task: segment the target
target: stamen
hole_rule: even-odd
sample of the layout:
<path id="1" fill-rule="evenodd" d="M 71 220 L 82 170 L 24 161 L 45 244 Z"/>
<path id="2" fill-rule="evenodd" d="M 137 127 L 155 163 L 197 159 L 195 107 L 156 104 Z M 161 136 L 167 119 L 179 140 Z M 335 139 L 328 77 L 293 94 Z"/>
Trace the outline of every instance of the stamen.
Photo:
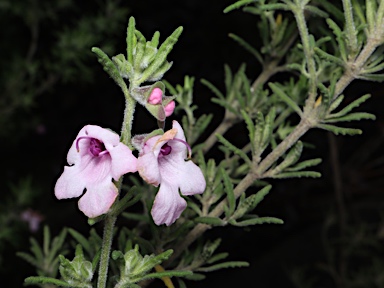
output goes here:
<path id="1" fill-rule="evenodd" d="M 93 139 L 92 137 L 86 136 L 82 136 L 78 138 L 77 139 L 76 144 L 76 148 L 77 152 L 80 152 L 79 143 L 80 140 L 87 139 Z"/>
<path id="2" fill-rule="evenodd" d="M 76 148 L 77 152 L 80 152 L 79 141 L 85 139 L 90 139 L 88 149 L 91 154 L 96 157 L 104 155 L 108 153 L 109 153 L 107 149 L 106 151 L 104 144 L 99 140 L 95 138 L 87 136 L 82 136 L 78 138 L 76 142 Z"/>
<path id="3" fill-rule="evenodd" d="M 191 149 L 190 145 L 185 141 L 181 139 L 177 138 L 175 138 L 171 139 L 182 143 L 187 147 L 188 151 L 188 158 L 187 158 L 188 160 L 191 159 L 192 150 Z"/>

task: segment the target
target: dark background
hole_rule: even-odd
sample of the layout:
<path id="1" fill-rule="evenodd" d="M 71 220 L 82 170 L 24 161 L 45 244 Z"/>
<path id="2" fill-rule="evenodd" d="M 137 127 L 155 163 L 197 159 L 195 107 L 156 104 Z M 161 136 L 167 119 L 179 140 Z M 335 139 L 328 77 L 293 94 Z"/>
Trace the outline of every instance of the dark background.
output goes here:
<path id="1" fill-rule="evenodd" d="M 377 121 L 363 121 L 354 125 L 364 130 L 363 136 L 345 137 L 333 137 L 334 144 L 330 145 L 331 136 L 323 131 L 310 131 L 302 140 L 315 144 L 316 149 L 305 149 L 305 158 L 323 158 L 323 163 L 315 168 L 324 175 L 319 179 L 300 179 L 273 181 L 274 186 L 270 194 L 258 207 L 257 214 L 282 218 L 285 222 L 283 226 L 262 225 L 250 229 L 232 228 L 218 228 L 207 233 L 211 238 L 222 237 L 221 251 L 230 251 L 230 260 L 245 260 L 251 263 L 250 268 L 225 270 L 208 274 L 206 281 L 188 283 L 188 287 L 232 287 L 236 285 L 251 287 L 298 287 L 295 282 L 303 283 L 313 278 L 316 284 L 301 287 L 344 287 L 336 279 L 343 261 L 350 263 L 347 278 L 355 277 L 352 272 L 371 267 L 372 263 L 365 259 L 381 258 L 382 237 L 380 233 L 382 225 L 384 168 L 383 147 L 384 125 L 382 113 L 384 106 L 382 85 L 356 81 L 347 90 L 345 94 L 352 99 L 369 92 L 373 96 L 360 110 L 377 114 Z M 53 196 L 53 186 L 66 163 L 65 156 L 76 134 L 86 124 L 96 124 L 119 131 L 124 107 L 123 96 L 118 88 L 102 69 L 95 57 L 86 63 L 94 73 L 90 82 L 58 82 L 53 88 L 37 98 L 34 106 L 25 111 L 19 111 L 14 121 L 19 121 L 23 128 L 22 133 L 15 130 L 0 141 L 2 171 L 0 179 L 4 185 L 0 197 L 7 197 L 8 185 L 28 175 L 40 193 L 32 208 L 44 214 L 44 224 L 50 225 L 53 236 L 65 226 L 72 227 L 81 231 L 88 231 L 86 219 L 77 208 L 77 200 L 57 201 Z M 161 34 L 161 42 L 179 26 L 184 26 L 183 34 L 168 59 L 174 61 L 172 69 L 164 76 L 172 84 L 182 84 L 184 75 L 196 76 L 195 102 L 199 107 L 198 113 L 214 113 L 215 117 L 208 129 L 212 132 L 223 116 L 223 110 L 211 104 L 212 93 L 198 81 L 204 77 L 223 91 L 223 64 L 227 63 L 236 71 L 242 62 L 247 62 L 247 76 L 253 80 L 261 69 L 254 58 L 227 37 L 228 33 L 235 33 L 258 46 L 256 20 L 252 15 L 237 11 L 225 14 L 221 11 L 233 1 L 169 1 L 125 1 L 120 4 L 129 8 L 129 14 L 136 18 L 136 27 L 148 38 L 158 29 Z M 29 233 L 23 232 L 18 242 L 2 252 L 7 264 L 0 269 L 2 276 L 0 287 L 21 287 L 22 280 L 33 273 L 29 265 L 14 256 L 15 251 L 27 249 Z M 28 35 L 17 17 L 8 16 L 9 26 L 19 27 L 17 34 L 3 32 L 0 47 L 20 46 Z M 346 259 L 340 256 L 346 253 L 343 248 L 356 238 L 357 243 L 354 249 L 360 250 L 359 238 L 370 239 L 377 245 L 362 258 L 353 257 Z M 342 213 L 347 219 L 347 228 L 341 232 L 339 228 L 340 201 L 337 205 L 335 193 L 335 169 L 340 172 L 339 182 L 344 196 L 343 204 L 346 210 Z M 139 109 L 134 124 L 134 133 L 142 133 L 154 128 L 156 124 L 143 109 Z M 126 21 L 119 31 L 112 31 L 119 36 L 115 49 L 110 56 L 125 52 Z M 332 243 L 333 239 L 339 241 L 333 247 L 336 261 L 333 266 L 329 264 L 324 243 Z M 239 125 L 227 132 L 226 139 L 244 139 L 244 128 Z M 77 9 L 96 9 L 90 1 L 84 1 Z M 34 127 L 26 125 L 31 115 L 39 117 Z M 77 20 L 69 16 L 62 20 L 71 23 Z M 336 158 L 331 158 L 330 147 L 336 150 Z M 324 227 L 330 227 L 328 237 L 324 237 Z M 42 31 L 50 31 L 48 21 Z M 328 272 L 325 267 L 334 267 L 335 271 Z M 41 239 L 41 230 L 33 236 Z M 43 54 L 45 48 L 42 44 L 38 49 Z M 3 53 L 0 57 L 9 57 Z M 44 127 L 43 132 L 38 127 Z"/>

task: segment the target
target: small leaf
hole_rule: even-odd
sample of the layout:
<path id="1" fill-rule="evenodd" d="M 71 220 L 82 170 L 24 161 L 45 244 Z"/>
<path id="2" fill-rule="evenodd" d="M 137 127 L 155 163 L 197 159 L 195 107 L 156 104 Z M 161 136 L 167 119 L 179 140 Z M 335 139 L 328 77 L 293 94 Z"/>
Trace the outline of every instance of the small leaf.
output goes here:
<path id="1" fill-rule="evenodd" d="M 236 9 L 240 9 L 239 8 L 249 4 L 253 2 L 255 2 L 258 0 L 241 0 L 225 8 L 223 12 L 226 13 L 227 13 Z"/>
<path id="2" fill-rule="evenodd" d="M 362 112 L 358 112 L 356 113 L 352 113 L 344 116 L 333 118 L 335 117 L 325 119 L 324 122 L 327 123 L 345 122 L 348 121 L 356 121 L 364 119 L 374 120 L 376 119 L 375 115 L 368 113 Z"/>
<path id="3" fill-rule="evenodd" d="M 54 278 L 39 276 L 31 276 L 33 277 L 29 277 L 24 280 L 25 284 L 25 285 L 44 284 L 52 284 L 56 285 L 60 287 L 72 287 L 74 286 L 61 280 L 56 279 Z"/>
<path id="4" fill-rule="evenodd" d="M 362 134 L 362 131 L 359 129 L 349 128 L 345 128 L 327 124 L 318 124 L 316 127 L 332 132 L 336 135 L 342 134 L 343 135 L 358 135 Z"/>
<path id="5" fill-rule="evenodd" d="M 245 152 L 235 146 L 227 140 L 221 135 L 220 134 L 216 134 L 216 136 L 221 143 L 231 151 L 241 157 L 249 166 L 250 167 L 252 167 L 252 162 L 246 154 Z"/>
<path id="6" fill-rule="evenodd" d="M 366 94 L 359 98 L 354 101 L 348 105 L 340 111 L 334 114 L 332 114 L 332 117 L 340 117 L 345 115 L 355 108 L 358 107 L 363 103 L 369 99 L 371 95 L 370 94 Z"/>
<path id="7" fill-rule="evenodd" d="M 170 271 L 158 272 L 154 273 L 150 273 L 141 278 L 141 281 L 149 279 L 157 278 L 170 277 L 168 278 L 175 277 L 183 277 L 192 276 L 194 272 L 190 271 L 180 271 L 172 270 Z"/>
<path id="8" fill-rule="evenodd" d="M 321 173 L 314 171 L 297 171 L 295 172 L 284 172 L 277 175 L 270 177 L 273 178 L 277 179 L 294 178 L 309 177 L 313 178 L 317 178 L 321 177 Z"/>
<path id="9" fill-rule="evenodd" d="M 135 19 L 134 17 L 130 17 L 129 22 L 127 29 L 127 35 L 126 39 L 127 47 L 127 59 L 130 64 L 133 65 L 133 54 L 135 39 Z"/>
<path id="10" fill-rule="evenodd" d="M 229 268 L 236 268 L 245 267 L 249 267 L 249 263 L 248 262 L 240 261 L 230 261 L 222 263 L 221 263 L 207 267 L 205 267 L 197 268 L 196 271 L 201 272 L 210 272 L 222 269 Z"/>
<path id="11" fill-rule="evenodd" d="M 268 224 L 284 224 L 283 220 L 273 217 L 256 217 L 258 218 L 253 218 L 245 220 L 239 222 L 232 220 L 234 221 L 229 222 L 230 224 L 235 226 L 242 227 L 253 225 L 263 224 L 267 223 Z"/>
<path id="12" fill-rule="evenodd" d="M 290 171 L 293 172 L 297 171 L 302 170 L 309 167 L 315 166 L 321 163 L 322 161 L 322 159 L 320 158 L 315 158 L 317 159 L 312 159 L 304 161 L 301 162 L 293 167 L 287 168 L 286 171 Z"/>
<path id="13" fill-rule="evenodd" d="M 278 96 L 291 108 L 299 115 L 302 116 L 302 112 L 298 105 L 280 88 L 275 84 L 273 83 L 269 83 L 269 85 L 273 92 Z"/>
<path id="14" fill-rule="evenodd" d="M 260 64 L 263 64 L 263 58 L 259 52 L 257 52 L 259 51 L 250 45 L 250 44 L 240 37 L 234 34 L 230 33 L 229 36 L 231 38 L 240 44 L 243 48 L 249 52 L 258 60 Z"/>
<path id="15" fill-rule="evenodd" d="M 233 184 L 230 179 L 227 173 L 224 168 L 220 167 L 220 173 L 223 180 L 225 189 L 227 194 L 228 207 L 228 211 L 226 211 L 226 216 L 227 218 L 231 217 L 235 209 L 236 201 L 236 200 L 233 189 Z"/>
<path id="16" fill-rule="evenodd" d="M 208 87 L 219 99 L 225 99 L 224 95 L 211 83 L 207 80 L 203 79 L 201 79 L 201 83 Z"/>

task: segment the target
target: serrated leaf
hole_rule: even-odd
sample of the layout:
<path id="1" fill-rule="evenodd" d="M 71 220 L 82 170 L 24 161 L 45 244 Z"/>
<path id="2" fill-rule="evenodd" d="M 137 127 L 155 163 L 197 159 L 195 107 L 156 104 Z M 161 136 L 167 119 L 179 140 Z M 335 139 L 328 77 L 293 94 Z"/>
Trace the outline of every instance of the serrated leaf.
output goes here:
<path id="1" fill-rule="evenodd" d="M 342 134 L 343 135 L 358 135 L 362 134 L 362 131 L 359 129 L 349 128 L 345 128 L 332 125 L 328 124 L 318 124 L 316 127 L 332 132 L 336 135 Z"/>
<path id="2" fill-rule="evenodd" d="M 273 186 L 269 185 L 263 188 L 256 193 L 246 198 L 242 201 L 239 204 L 235 212 L 232 217 L 232 219 L 238 219 L 242 217 L 247 213 L 251 211 L 256 208 L 256 207 L 264 198 L 270 191 L 272 187 Z"/>
<path id="3" fill-rule="evenodd" d="M 295 172 L 283 172 L 279 174 L 272 176 L 271 178 L 279 179 L 292 178 L 297 178 L 306 177 L 317 178 L 321 177 L 321 173 L 314 171 L 297 171 Z"/>
<path id="4" fill-rule="evenodd" d="M 374 120 L 376 119 L 375 115 L 369 113 L 361 112 L 355 112 L 357 113 L 352 113 L 344 116 L 338 117 L 332 117 L 332 116 L 334 115 L 330 115 L 331 117 L 329 118 L 325 119 L 324 122 L 327 123 L 345 122 L 350 121 L 356 121 L 364 119 Z"/>
<path id="5" fill-rule="evenodd" d="M 242 227 L 253 225 L 266 224 L 264 223 L 271 224 L 284 224 L 283 220 L 273 217 L 256 217 L 258 218 L 253 218 L 241 221 L 240 222 L 234 221 L 229 222 L 230 224 L 235 226 Z"/>
<path id="6" fill-rule="evenodd" d="M 244 261 L 229 261 L 227 262 L 221 263 L 207 267 L 205 267 L 197 268 L 196 271 L 201 272 L 210 272 L 222 269 L 231 268 L 249 267 L 249 263 Z"/>
<path id="7" fill-rule="evenodd" d="M 309 167 L 315 166 L 321 163 L 322 161 L 322 159 L 320 158 L 315 158 L 317 159 L 312 159 L 304 161 L 301 162 L 293 167 L 288 168 L 284 171 L 288 171 L 293 172 L 302 170 Z"/>
<path id="8" fill-rule="evenodd" d="M 367 94 L 355 100 L 340 111 L 334 114 L 332 114 L 332 117 L 340 117 L 345 115 L 355 108 L 358 107 L 363 103 L 369 99 L 371 95 L 369 94 Z"/>
<path id="9" fill-rule="evenodd" d="M 339 107 L 339 106 L 342 102 L 344 98 L 343 94 L 342 96 L 341 94 L 340 96 L 336 98 L 336 99 L 332 101 L 328 109 L 328 111 L 329 113 L 333 111 Z"/>
<path id="10" fill-rule="evenodd" d="M 208 217 L 197 217 L 193 220 L 196 222 L 210 225 L 215 226 L 224 226 L 225 223 L 220 218 L 214 217 L 210 217 L 206 216 Z"/>
<path id="11" fill-rule="evenodd" d="M 271 171 L 266 173 L 270 176 L 269 177 L 277 175 L 286 168 L 296 163 L 300 157 L 303 149 L 303 145 L 301 141 L 298 141 L 294 146 L 294 147 L 290 149 L 287 155 L 283 161 L 276 167 L 271 170 Z"/>

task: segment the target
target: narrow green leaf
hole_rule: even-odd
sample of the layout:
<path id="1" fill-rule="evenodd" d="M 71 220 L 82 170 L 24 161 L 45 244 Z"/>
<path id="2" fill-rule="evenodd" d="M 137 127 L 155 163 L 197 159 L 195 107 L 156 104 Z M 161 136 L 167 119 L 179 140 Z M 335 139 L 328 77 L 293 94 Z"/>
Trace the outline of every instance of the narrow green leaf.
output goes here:
<path id="1" fill-rule="evenodd" d="M 230 33 L 229 36 L 231 38 L 235 41 L 246 50 L 252 54 L 259 62 L 261 64 L 263 64 L 264 63 L 263 58 L 259 52 L 258 51 L 258 50 L 253 47 L 246 41 L 242 38 L 234 34 Z"/>
<path id="2" fill-rule="evenodd" d="M 247 126 L 247 130 L 248 128 L 250 142 L 252 146 L 252 152 L 254 152 L 254 143 L 253 143 L 255 131 L 255 126 L 252 119 L 250 117 L 244 110 L 242 110 L 240 111 Z"/>
<path id="3" fill-rule="evenodd" d="M 384 80 L 384 74 L 373 74 L 367 73 L 358 76 L 357 79 L 366 80 L 364 81 L 379 82 L 383 82 Z"/>
<path id="4" fill-rule="evenodd" d="M 298 141 L 293 148 L 290 149 L 287 155 L 283 161 L 276 167 L 267 173 L 269 178 L 270 177 L 274 177 L 276 175 L 277 175 L 286 168 L 296 163 L 300 157 L 303 149 L 303 145 L 301 141 Z"/>
<path id="5" fill-rule="evenodd" d="M 207 277 L 203 274 L 197 273 L 193 273 L 192 275 L 188 275 L 184 277 L 188 280 L 197 281 L 199 281 L 203 280 Z"/>
<path id="6" fill-rule="evenodd" d="M 329 17 L 328 13 L 322 10 L 315 6 L 310 5 L 306 5 L 305 8 L 305 10 L 310 12 L 314 14 L 323 18 L 327 18 Z"/>
<path id="7" fill-rule="evenodd" d="M 30 238 L 31 247 L 30 249 L 33 253 L 36 259 L 39 263 L 43 263 L 44 259 L 44 255 L 42 250 L 35 238 Z"/>
<path id="8" fill-rule="evenodd" d="M 70 284 L 61 280 L 56 279 L 54 278 L 39 276 L 33 276 L 25 279 L 24 282 L 25 285 L 44 284 L 52 284 L 56 285 L 60 287 L 72 287 L 74 286 Z"/>
<path id="9" fill-rule="evenodd" d="M 233 189 L 233 184 L 230 179 L 227 173 L 223 167 L 220 167 L 220 173 L 223 180 L 225 189 L 226 191 L 228 204 L 228 208 L 229 208 L 226 214 L 227 219 L 228 218 L 231 217 L 235 209 L 236 201 L 236 200 Z"/>
<path id="10" fill-rule="evenodd" d="M 298 105 L 280 88 L 275 84 L 273 83 L 269 83 L 269 85 L 273 92 L 278 96 L 291 108 L 299 115 L 302 116 L 302 112 Z"/>
<path id="11" fill-rule="evenodd" d="M 232 72 L 230 68 L 227 64 L 224 65 L 225 77 L 225 86 L 227 91 L 229 91 L 231 87 L 232 81 Z M 224 98 L 224 96 L 221 97 Z"/>
<path id="12" fill-rule="evenodd" d="M 156 74 L 157 71 L 163 64 L 165 62 L 168 55 L 171 51 L 178 40 L 184 28 L 180 26 L 162 43 L 156 55 L 156 58 L 154 59 L 143 73 L 141 77 L 137 81 L 138 84 L 142 83 L 147 80 L 150 76 Z"/>
<path id="13" fill-rule="evenodd" d="M 360 112 L 355 112 L 357 113 L 352 113 L 344 116 L 338 117 L 335 118 L 330 115 L 331 117 L 324 120 L 325 123 L 332 123 L 341 122 L 352 121 L 356 121 L 360 120 L 365 119 L 375 120 L 376 119 L 375 115 L 374 115 L 370 113 Z"/>
<path id="14" fill-rule="evenodd" d="M 215 217 L 198 217 L 194 219 L 195 222 L 200 223 L 206 224 L 214 226 L 224 226 L 224 222 L 219 218 Z"/>
<path id="15" fill-rule="evenodd" d="M 321 173 L 314 171 L 298 171 L 294 172 L 284 172 L 271 177 L 277 179 L 294 178 L 299 178 L 304 177 L 317 178 L 321 177 Z"/>
<path id="16" fill-rule="evenodd" d="M 209 88 L 219 99 L 223 99 L 224 100 L 225 98 L 223 94 L 210 82 L 208 80 L 202 79 L 201 78 L 201 83 Z"/>
<path id="17" fill-rule="evenodd" d="M 71 228 L 69 228 L 68 231 L 71 236 L 90 254 L 92 254 L 92 250 L 90 245 L 88 241 L 82 234 Z"/>
<path id="18" fill-rule="evenodd" d="M 98 61 L 102 64 L 103 68 L 116 83 L 120 86 L 123 91 L 123 92 L 127 91 L 127 87 L 117 68 L 110 58 L 100 49 L 96 47 L 92 47 L 92 52 L 96 54 L 98 58 Z"/>
<path id="19" fill-rule="evenodd" d="M 150 273 L 141 278 L 141 281 L 144 280 L 156 278 L 170 277 L 181 277 L 192 276 L 193 272 L 191 271 L 180 271 L 173 270 L 169 271 L 159 272 L 154 273 Z"/>
<path id="20" fill-rule="evenodd" d="M 222 260 L 228 257 L 229 255 L 229 253 L 225 252 L 221 252 L 223 253 L 219 253 L 213 256 L 205 262 L 208 264 L 211 264 L 218 261 Z"/>
<path id="21" fill-rule="evenodd" d="M 153 36 L 151 42 L 151 46 L 155 48 L 157 48 L 159 43 L 160 33 L 159 31 L 156 31 Z"/>
<path id="22" fill-rule="evenodd" d="M 256 217 L 258 218 L 253 218 L 241 221 L 240 222 L 232 221 L 229 223 L 235 226 L 242 227 L 253 225 L 266 224 L 284 224 L 284 221 L 278 218 L 272 217 Z"/>
<path id="23" fill-rule="evenodd" d="M 293 172 L 302 170 L 309 167 L 315 166 L 321 163 L 322 161 L 322 159 L 320 158 L 315 158 L 317 159 L 312 159 L 304 161 L 303 161 L 299 163 L 293 167 L 287 168 L 286 171 L 288 171 Z"/>
<path id="24" fill-rule="evenodd" d="M 21 258 L 28 262 L 29 263 L 33 266 L 39 268 L 40 266 L 39 262 L 37 262 L 35 258 L 31 255 L 23 252 L 17 252 L 16 255 Z"/>
<path id="25" fill-rule="evenodd" d="M 201 272 L 210 272 L 222 269 L 231 268 L 249 267 L 249 263 L 244 261 L 229 261 L 227 262 L 221 263 L 207 267 L 205 267 L 197 268 L 196 271 Z"/>
<path id="26" fill-rule="evenodd" d="M 336 57 L 326 52 L 320 48 L 318 47 L 314 47 L 314 51 L 322 58 L 329 61 L 334 63 L 342 67 L 346 66 L 345 65 L 345 62 L 341 59 L 338 57 Z"/>
<path id="27" fill-rule="evenodd" d="M 216 134 L 216 136 L 220 142 L 221 143 L 231 151 L 235 154 L 241 157 L 249 166 L 250 167 L 252 167 L 252 162 L 246 154 L 245 152 L 235 146 L 227 140 L 221 135 L 220 134 Z"/>
<path id="28" fill-rule="evenodd" d="M 134 17 L 130 17 L 127 29 L 127 35 L 126 39 L 127 47 L 127 61 L 133 65 L 133 55 L 135 39 L 135 19 Z"/>
<path id="29" fill-rule="evenodd" d="M 359 98 L 354 101 L 348 105 L 340 111 L 332 115 L 332 117 L 340 117 L 345 115 L 355 108 L 359 106 L 364 102 L 368 100 L 370 98 L 370 94 L 366 94 Z"/>
<path id="30" fill-rule="evenodd" d="M 236 9 L 238 9 L 253 2 L 255 2 L 258 0 L 241 0 L 237 2 L 232 4 L 229 6 L 225 8 L 223 12 L 226 13 L 227 13 Z"/>
<path id="31" fill-rule="evenodd" d="M 328 113 L 332 112 L 333 111 L 339 107 L 339 106 L 342 102 L 344 98 L 344 97 L 345 96 L 341 95 L 338 97 L 332 102 L 331 103 L 328 109 Z"/>

